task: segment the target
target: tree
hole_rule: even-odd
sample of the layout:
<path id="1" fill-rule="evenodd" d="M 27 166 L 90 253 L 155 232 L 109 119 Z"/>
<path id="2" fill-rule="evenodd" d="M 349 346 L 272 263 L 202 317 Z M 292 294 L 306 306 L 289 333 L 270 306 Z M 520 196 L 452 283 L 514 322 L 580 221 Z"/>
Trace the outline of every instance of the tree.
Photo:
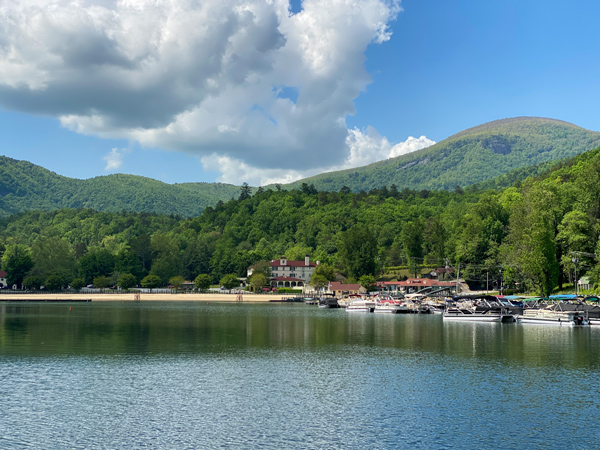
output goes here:
<path id="1" fill-rule="evenodd" d="M 367 291 L 371 291 L 376 289 L 376 280 L 374 276 L 370 275 L 362 275 L 364 276 L 360 277 L 359 282 Z"/>
<path id="2" fill-rule="evenodd" d="M 247 182 L 244 182 L 241 187 L 240 192 L 239 201 L 243 201 L 251 196 L 251 189 Z"/>
<path id="3" fill-rule="evenodd" d="M 197 289 L 203 291 L 207 289 L 211 286 L 211 279 L 210 275 L 206 274 L 199 274 L 195 279 L 194 283 Z"/>
<path id="4" fill-rule="evenodd" d="M 109 281 L 108 277 L 102 275 L 100 276 L 94 277 L 93 282 L 94 287 L 102 289 L 107 288 L 109 285 Z"/>
<path id="5" fill-rule="evenodd" d="M 412 222 L 408 222 L 403 228 L 400 235 L 400 241 L 402 242 L 406 258 L 407 258 L 411 272 L 417 277 L 419 265 L 423 258 L 423 235 L 424 225 L 422 221 L 419 219 Z"/>
<path id="6" fill-rule="evenodd" d="M 169 283 L 176 291 L 181 289 L 185 281 L 183 277 L 181 276 L 174 276 L 169 279 Z"/>
<path id="7" fill-rule="evenodd" d="M 55 291 L 61 289 L 63 286 L 63 281 L 61 277 L 57 275 L 51 275 L 46 279 L 45 284 L 46 288 L 51 291 Z"/>
<path id="8" fill-rule="evenodd" d="M 158 287 L 162 284 L 161 278 L 156 275 L 148 275 L 141 280 L 141 283 L 142 287 L 149 289 L 153 289 Z"/>
<path id="9" fill-rule="evenodd" d="M 548 296 L 558 284 L 559 265 L 557 260 L 555 238 L 556 230 L 555 219 L 557 200 L 551 189 L 541 185 L 536 185 L 524 195 L 522 201 L 514 206 L 510 219 L 509 234 L 502 250 L 505 261 L 519 271 L 525 280 L 542 296 Z"/>
<path id="10" fill-rule="evenodd" d="M 70 284 L 70 287 L 75 290 L 78 291 L 85 286 L 85 283 L 83 279 L 81 278 L 76 278 L 72 280 Z"/>
<path id="11" fill-rule="evenodd" d="M 326 264 L 321 264 L 316 266 L 314 270 L 310 281 L 310 285 L 314 287 L 315 290 L 320 291 L 325 287 L 328 286 L 329 282 L 335 280 L 335 270 L 333 267 Z"/>
<path id="12" fill-rule="evenodd" d="M 221 286 L 228 290 L 238 287 L 239 287 L 240 283 L 240 282 L 236 275 L 232 274 L 227 274 L 222 277 L 220 281 Z"/>
<path id="13" fill-rule="evenodd" d="M 38 289 L 42 287 L 40 286 L 43 286 L 45 281 L 43 277 L 42 277 L 34 275 L 26 277 L 23 281 L 23 286 L 28 289 Z"/>
<path id="14" fill-rule="evenodd" d="M 372 275 L 376 273 L 378 268 L 377 259 L 377 244 L 376 239 L 367 225 L 358 224 L 342 234 L 339 249 L 338 258 L 349 277 L 358 279 L 363 275 Z"/>
<path id="15" fill-rule="evenodd" d="M 131 289 L 131 288 L 136 286 L 137 285 L 137 281 L 136 277 L 132 274 L 127 273 L 120 276 L 117 282 L 117 285 L 122 288 L 120 289 L 126 290 Z"/>
<path id="16" fill-rule="evenodd" d="M 258 272 L 257 273 L 253 273 L 248 279 L 248 281 L 255 291 L 259 291 L 265 286 L 268 284 L 268 280 L 264 273 Z"/>
<path id="17" fill-rule="evenodd" d="M 3 263 L 5 260 L 4 268 L 7 274 L 7 284 L 10 286 L 14 285 L 21 286 L 24 279 L 33 266 L 33 262 L 31 256 L 24 246 L 20 245 L 14 245 L 11 249 L 7 250 L 3 256 Z"/>

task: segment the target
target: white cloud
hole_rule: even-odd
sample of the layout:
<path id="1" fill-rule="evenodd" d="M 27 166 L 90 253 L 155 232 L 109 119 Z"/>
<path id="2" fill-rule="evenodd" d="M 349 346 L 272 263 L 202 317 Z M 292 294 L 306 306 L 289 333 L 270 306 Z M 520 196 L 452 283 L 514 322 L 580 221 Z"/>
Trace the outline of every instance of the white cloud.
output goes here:
<path id="1" fill-rule="evenodd" d="M 119 169 L 122 164 L 124 155 L 129 150 L 125 149 L 112 148 L 108 154 L 103 157 L 103 160 L 106 161 L 105 171 L 111 171 Z"/>
<path id="2" fill-rule="evenodd" d="M 222 173 L 217 181 L 234 184 L 240 184 L 244 181 L 255 186 L 279 183 L 283 184 L 295 181 L 321 173 L 348 169 L 366 165 L 378 161 L 413 152 L 433 145 L 435 142 L 423 136 L 419 138 L 410 137 L 405 141 L 392 145 L 385 137 L 381 137 L 373 127 L 368 127 L 364 132 L 356 128 L 350 130 L 346 140 L 346 144 L 349 150 L 347 158 L 339 164 L 302 170 L 292 169 L 268 169 L 252 166 L 240 160 L 226 156 L 214 154 L 203 157 L 202 162 L 204 167 L 208 170 Z"/>
<path id="3" fill-rule="evenodd" d="M 354 113 L 354 100 L 371 80 L 364 67 L 364 53 L 370 44 L 381 44 L 392 37 L 388 27 L 400 11 L 399 0 L 303 0 L 301 13 L 290 14 L 287 0 L 4 0 L 0 9 L 0 107 L 60 118 L 62 124 L 75 132 L 109 138 L 131 139 L 149 147 L 190 152 L 199 155 L 206 166 L 226 170 L 231 161 L 261 179 L 275 179 L 280 172 L 287 178 L 335 167 L 348 167 L 391 156 L 426 143 L 425 137 L 395 147 L 371 128 L 363 132 L 346 129 L 345 117 Z"/>

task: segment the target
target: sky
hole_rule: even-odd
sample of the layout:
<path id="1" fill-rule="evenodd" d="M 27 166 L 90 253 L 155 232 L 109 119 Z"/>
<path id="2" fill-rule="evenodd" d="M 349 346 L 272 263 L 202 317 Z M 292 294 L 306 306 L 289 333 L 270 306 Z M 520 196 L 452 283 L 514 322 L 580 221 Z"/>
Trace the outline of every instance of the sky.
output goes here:
<path id="1" fill-rule="evenodd" d="M 424 148 L 465 129 L 493 120 L 521 116 L 538 116 L 563 120 L 599 132 L 600 79 L 600 36 L 596 30 L 600 1 L 559 2 L 552 0 L 280 0 L 2 0 L 0 10 L 0 154 L 40 165 L 61 175 L 82 179 L 117 173 L 141 175 L 169 183 L 206 182 L 259 185 L 290 182 L 327 171 L 356 167 Z"/>

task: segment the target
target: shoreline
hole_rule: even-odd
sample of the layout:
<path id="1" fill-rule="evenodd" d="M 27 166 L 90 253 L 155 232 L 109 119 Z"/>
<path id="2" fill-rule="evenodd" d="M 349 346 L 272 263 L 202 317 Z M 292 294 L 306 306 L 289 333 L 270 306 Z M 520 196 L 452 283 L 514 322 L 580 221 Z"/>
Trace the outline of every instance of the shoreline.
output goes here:
<path id="1" fill-rule="evenodd" d="M 202 293 L 194 294 L 180 293 L 176 294 L 166 293 L 142 293 L 139 300 L 135 300 L 135 293 L 111 294 L 86 293 L 44 294 L 11 294 L 0 294 L 0 302 L 18 301 L 21 302 L 40 302 L 49 301 L 58 302 L 63 301 L 67 302 L 70 301 L 83 302 L 87 301 L 96 302 L 119 301 L 141 302 L 148 301 L 171 301 L 178 302 L 185 301 L 208 302 L 239 302 L 238 298 L 238 294 L 218 294 Z M 242 302 L 251 303 L 261 302 L 266 303 L 272 300 L 280 300 L 294 296 L 288 295 L 242 294 Z"/>

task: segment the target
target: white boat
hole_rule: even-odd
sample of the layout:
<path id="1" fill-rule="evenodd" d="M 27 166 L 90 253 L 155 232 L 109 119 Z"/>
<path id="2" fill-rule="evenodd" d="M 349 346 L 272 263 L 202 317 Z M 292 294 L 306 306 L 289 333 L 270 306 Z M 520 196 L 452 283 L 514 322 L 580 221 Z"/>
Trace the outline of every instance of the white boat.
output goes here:
<path id="1" fill-rule="evenodd" d="M 388 295 L 379 295 L 374 298 L 375 304 L 374 313 L 389 313 L 394 314 L 408 311 L 405 303 L 401 300 L 395 299 Z"/>
<path id="2" fill-rule="evenodd" d="M 452 321 L 466 321 L 489 322 L 494 322 L 498 323 L 503 322 L 512 322 L 516 321 L 515 315 L 501 311 L 489 310 L 481 311 L 477 311 L 473 309 L 463 308 L 448 308 L 442 312 L 443 320 Z"/>
<path id="3" fill-rule="evenodd" d="M 350 296 L 351 299 L 346 308 L 346 312 L 373 312 L 377 303 L 374 300 L 358 295 L 356 296 Z"/>
<path id="4" fill-rule="evenodd" d="M 546 325 L 569 326 L 586 326 L 591 324 L 589 320 L 582 311 L 564 311 L 545 308 L 543 309 L 530 309 L 524 310 L 523 315 L 518 317 L 518 322 L 524 324 L 539 324 Z"/>

